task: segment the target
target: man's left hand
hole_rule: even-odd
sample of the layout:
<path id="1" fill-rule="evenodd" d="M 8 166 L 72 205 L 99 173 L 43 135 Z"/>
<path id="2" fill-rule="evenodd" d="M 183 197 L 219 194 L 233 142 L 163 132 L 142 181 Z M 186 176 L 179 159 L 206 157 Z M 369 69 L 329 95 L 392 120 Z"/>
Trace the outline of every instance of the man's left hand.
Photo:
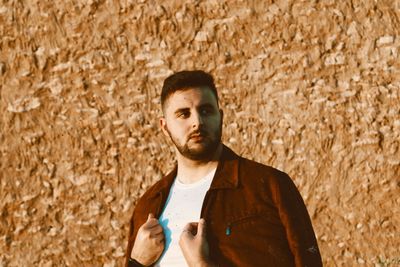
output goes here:
<path id="1" fill-rule="evenodd" d="M 209 247 L 206 238 L 205 219 L 200 219 L 199 223 L 195 222 L 188 223 L 184 228 L 181 234 L 179 244 L 187 263 L 190 267 L 209 266 L 214 266 L 209 259 Z"/>

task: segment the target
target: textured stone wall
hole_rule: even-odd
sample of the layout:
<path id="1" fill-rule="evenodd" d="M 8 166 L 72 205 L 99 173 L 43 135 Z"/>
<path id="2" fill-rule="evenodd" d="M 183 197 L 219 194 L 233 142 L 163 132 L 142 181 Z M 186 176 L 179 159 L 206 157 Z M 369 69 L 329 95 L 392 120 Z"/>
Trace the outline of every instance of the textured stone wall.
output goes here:
<path id="1" fill-rule="evenodd" d="M 173 72 L 184 69 L 203 69 L 212 73 L 215 77 L 224 111 L 224 142 L 238 153 L 286 171 L 299 187 L 308 207 L 326 266 L 400 266 L 400 105 L 400 0 L 351 0 L 181 1 L 92 0 L 88 1 L 1 0 L 0 9 L 0 266 L 121 266 L 124 258 L 129 219 L 137 198 L 173 166 L 173 150 L 158 128 L 160 90 L 163 79 Z"/>

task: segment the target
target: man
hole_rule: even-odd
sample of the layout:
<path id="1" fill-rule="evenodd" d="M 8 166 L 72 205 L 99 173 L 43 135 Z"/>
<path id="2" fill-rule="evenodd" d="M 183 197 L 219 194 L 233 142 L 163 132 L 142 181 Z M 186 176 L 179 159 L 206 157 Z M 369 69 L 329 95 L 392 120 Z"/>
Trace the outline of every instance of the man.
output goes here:
<path id="1" fill-rule="evenodd" d="M 284 266 L 322 266 L 320 255 L 311 222 L 302 198 L 292 181 L 286 174 L 275 169 L 238 156 L 221 142 L 223 112 L 219 106 L 217 93 L 212 76 L 202 71 L 182 71 L 172 75 L 164 81 L 161 96 L 163 116 L 160 120 L 161 131 L 173 142 L 175 148 L 177 164 L 174 170 L 151 187 L 138 201 L 131 220 L 127 253 L 126 266 Z"/>

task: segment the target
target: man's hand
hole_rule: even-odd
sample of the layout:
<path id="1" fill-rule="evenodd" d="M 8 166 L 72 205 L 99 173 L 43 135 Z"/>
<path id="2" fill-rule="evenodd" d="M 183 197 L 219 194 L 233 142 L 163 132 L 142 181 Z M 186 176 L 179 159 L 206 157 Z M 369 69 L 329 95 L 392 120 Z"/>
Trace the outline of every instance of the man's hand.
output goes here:
<path id="1" fill-rule="evenodd" d="M 208 244 L 206 238 L 205 220 L 201 218 L 198 223 L 195 222 L 189 223 L 185 226 L 181 234 L 179 244 L 187 263 L 190 267 L 209 266 L 214 266 L 209 259 L 209 249 Z"/>
<path id="2" fill-rule="evenodd" d="M 146 222 L 139 228 L 131 253 L 131 258 L 143 265 L 148 266 L 154 263 L 161 255 L 164 249 L 164 236 L 163 229 L 154 215 L 150 213 Z"/>

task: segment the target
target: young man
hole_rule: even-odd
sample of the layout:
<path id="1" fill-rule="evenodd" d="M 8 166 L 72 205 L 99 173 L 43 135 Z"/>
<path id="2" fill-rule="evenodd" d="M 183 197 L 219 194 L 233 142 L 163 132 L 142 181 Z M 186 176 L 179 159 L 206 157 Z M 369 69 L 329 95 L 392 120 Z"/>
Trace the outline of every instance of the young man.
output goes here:
<path id="1" fill-rule="evenodd" d="M 164 116 L 159 120 L 163 133 L 173 141 L 176 153 L 177 164 L 173 171 L 155 184 L 139 199 L 130 222 L 130 227 L 126 266 L 287 266 L 322 266 L 319 250 L 310 219 L 303 201 L 293 182 L 286 174 L 275 169 L 238 156 L 221 142 L 223 111 L 219 108 L 218 97 L 212 76 L 202 71 L 182 71 L 172 75 L 164 81 L 161 96 L 161 103 Z"/>

